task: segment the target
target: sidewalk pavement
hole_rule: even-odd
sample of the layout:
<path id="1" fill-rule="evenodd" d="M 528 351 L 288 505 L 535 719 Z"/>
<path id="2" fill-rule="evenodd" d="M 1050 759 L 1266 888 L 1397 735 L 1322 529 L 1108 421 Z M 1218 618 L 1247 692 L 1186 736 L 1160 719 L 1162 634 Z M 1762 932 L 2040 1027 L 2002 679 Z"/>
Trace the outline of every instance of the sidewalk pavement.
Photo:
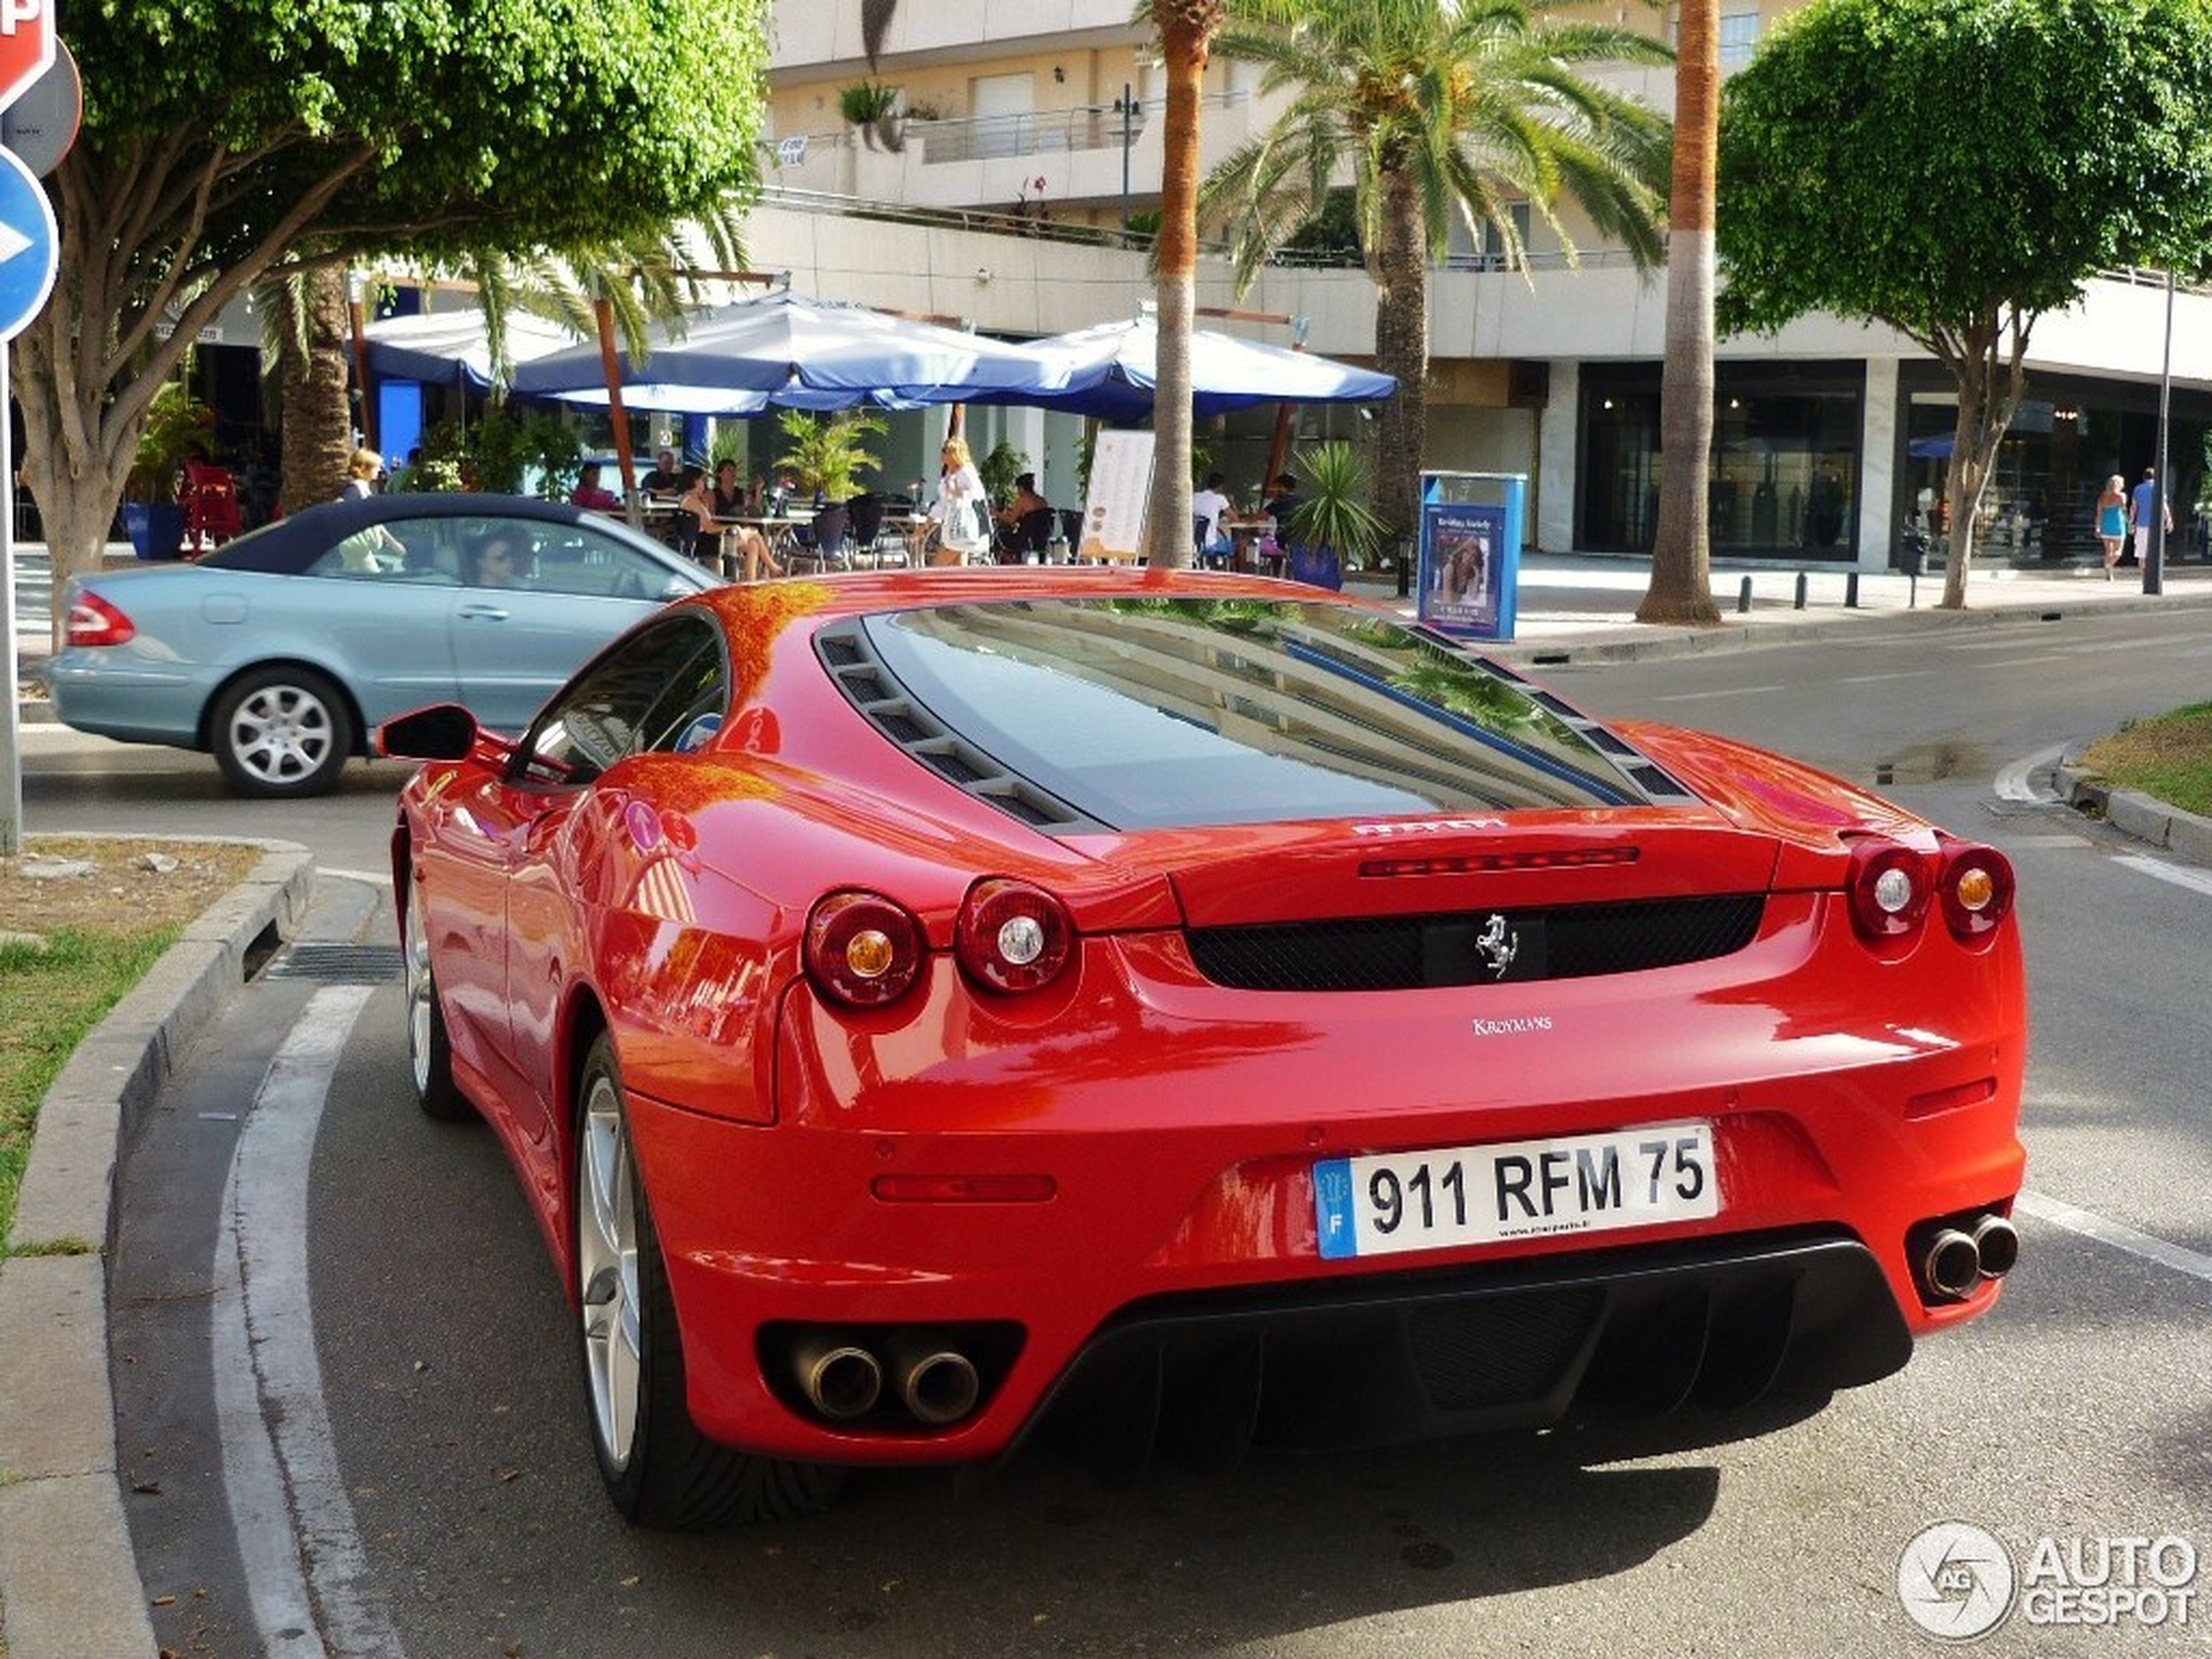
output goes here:
<path id="1" fill-rule="evenodd" d="M 247 946 L 272 929 L 287 937 L 306 905 L 314 868 L 305 850 L 272 843 L 260 869 L 191 930 L 77 1053 L 46 1098 L 10 1244 L 15 1251 L 51 1251 L 0 1262 L 0 1329 L 9 1332 L 6 1365 L 0 1371 L 0 1654 L 6 1659 L 125 1659 L 154 1653 L 150 1613 L 132 1556 L 118 1469 L 107 1356 L 105 1263 L 115 1162 L 121 1138 L 181 1053 L 241 979 Z M 1912 628 L 1939 637 L 2021 615 L 2054 618 L 2115 609 L 2212 608 L 2212 563 L 2169 567 L 2161 596 L 2145 596 L 2134 570 L 2107 583 L 2094 571 L 1977 570 L 1966 611 L 1940 610 L 1941 578 L 1861 573 L 1853 596 L 1844 573 L 1716 567 L 1712 586 L 1724 618 L 1717 628 L 1645 627 L 1633 618 L 1649 581 L 1646 561 L 1540 555 L 1522 561 L 1514 639 L 1486 648 L 1500 658 L 1530 666 L 1677 656 Z M 2212 865 L 2212 824 L 2061 770 L 2068 788 L 2102 805 L 2116 827 Z M 1350 590 L 1412 610 L 1388 583 L 1353 577 Z M 18 644 L 27 671 L 44 663 L 44 638 Z M 31 702 L 24 718 L 49 718 L 44 702 Z"/>

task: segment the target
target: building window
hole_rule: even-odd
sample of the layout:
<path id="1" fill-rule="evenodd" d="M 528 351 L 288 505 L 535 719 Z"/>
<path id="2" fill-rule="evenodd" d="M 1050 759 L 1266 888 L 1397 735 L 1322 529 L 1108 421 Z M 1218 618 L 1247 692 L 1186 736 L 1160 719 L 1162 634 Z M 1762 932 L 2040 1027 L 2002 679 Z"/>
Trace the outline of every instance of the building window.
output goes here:
<path id="1" fill-rule="evenodd" d="M 1720 68 L 1724 71 L 1741 67 L 1750 62 L 1754 53 L 1759 35 L 1760 17 L 1757 10 L 1735 12 L 1724 12 L 1719 20 L 1718 59 Z"/>

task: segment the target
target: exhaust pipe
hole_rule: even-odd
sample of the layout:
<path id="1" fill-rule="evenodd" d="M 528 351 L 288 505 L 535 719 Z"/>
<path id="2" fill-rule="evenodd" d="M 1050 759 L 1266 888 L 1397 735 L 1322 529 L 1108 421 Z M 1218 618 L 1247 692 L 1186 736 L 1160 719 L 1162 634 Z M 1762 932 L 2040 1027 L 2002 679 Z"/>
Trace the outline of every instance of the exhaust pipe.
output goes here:
<path id="1" fill-rule="evenodd" d="M 964 1354 L 952 1349 L 928 1349 L 908 1352 L 894 1349 L 893 1366 L 896 1389 L 907 1411 L 920 1422 L 934 1426 L 954 1423 L 971 1413 L 980 1399 L 980 1379 L 974 1366 Z"/>
<path id="2" fill-rule="evenodd" d="M 800 1393 L 811 1407 L 828 1420 L 846 1420 L 864 1415 L 879 1402 L 884 1380 L 882 1368 L 873 1354 L 860 1346 L 819 1339 L 799 1345 L 792 1360 Z"/>
<path id="3" fill-rule="evenodd" d="M 1947 1300 L 1964 1299 L 1981 1278 L 1982 1260 L 1973 1238 L 1954 1228 L 1946 1227 L 1936 1232 L 1924 1248 L 1919 1266 L 1922 1281 L 1936 1296 Z"/>
<path id="4" fill-rule="evenodd" d="M 2003 1278 L 2015 1265 L 2020 1253 L 2020 1239 L 2016 1228 L 2007 1217 L 1993 1213 L 1983 1217 L 1974 1228 L 1972 1237 L 1975 1246 L 1981 1276 L 1993 1280 Z"/>

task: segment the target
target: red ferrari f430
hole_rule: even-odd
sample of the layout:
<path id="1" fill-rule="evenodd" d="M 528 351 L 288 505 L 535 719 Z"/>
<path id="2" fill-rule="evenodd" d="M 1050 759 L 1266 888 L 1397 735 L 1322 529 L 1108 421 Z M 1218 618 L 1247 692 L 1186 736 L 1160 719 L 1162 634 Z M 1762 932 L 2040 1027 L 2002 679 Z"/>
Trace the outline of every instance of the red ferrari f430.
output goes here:
<path id="1" fill-rule="evenodd" d="M 1893 1372 L 1919 1337 L 1986 1311 L 2015 1256 L 2025 993 L 2008 861 L 1844 782 L 1743 745 L 1646 722 L 1601 722 L 1494 661 L 1386 610 L 1265 579 L 1097 568 L 857 576 L 704 592 L 658 611 L 596 657 L 513 741 L 439 708 L 387 725 L 385 750 L 428 760 L 404 791 L 394 846 L 415 1089 L 433 1116 L 482 1116 L 505 1146 L 568 1289 L 597 1463 L 622 1514 L 668 1527 L 772 1518 L 820 1507 L 851 1467 L 995 1460 L 1046 1423 L 1077 1422 L 1098 1445 L 1356 1446 L 1835 1390 Z"/>

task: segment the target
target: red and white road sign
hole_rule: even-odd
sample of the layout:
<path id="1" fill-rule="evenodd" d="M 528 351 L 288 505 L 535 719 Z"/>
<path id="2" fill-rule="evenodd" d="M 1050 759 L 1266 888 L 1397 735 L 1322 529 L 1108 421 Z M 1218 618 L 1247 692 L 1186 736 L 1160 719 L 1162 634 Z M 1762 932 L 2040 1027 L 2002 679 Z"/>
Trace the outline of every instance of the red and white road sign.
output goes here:
<path id="1" fill-rule="evenodd" d="M 55 61 L 56 44 L 52 11 L 53 0 L 0 0 L 0 108 L 12 103 L 41 78 Z"/>

